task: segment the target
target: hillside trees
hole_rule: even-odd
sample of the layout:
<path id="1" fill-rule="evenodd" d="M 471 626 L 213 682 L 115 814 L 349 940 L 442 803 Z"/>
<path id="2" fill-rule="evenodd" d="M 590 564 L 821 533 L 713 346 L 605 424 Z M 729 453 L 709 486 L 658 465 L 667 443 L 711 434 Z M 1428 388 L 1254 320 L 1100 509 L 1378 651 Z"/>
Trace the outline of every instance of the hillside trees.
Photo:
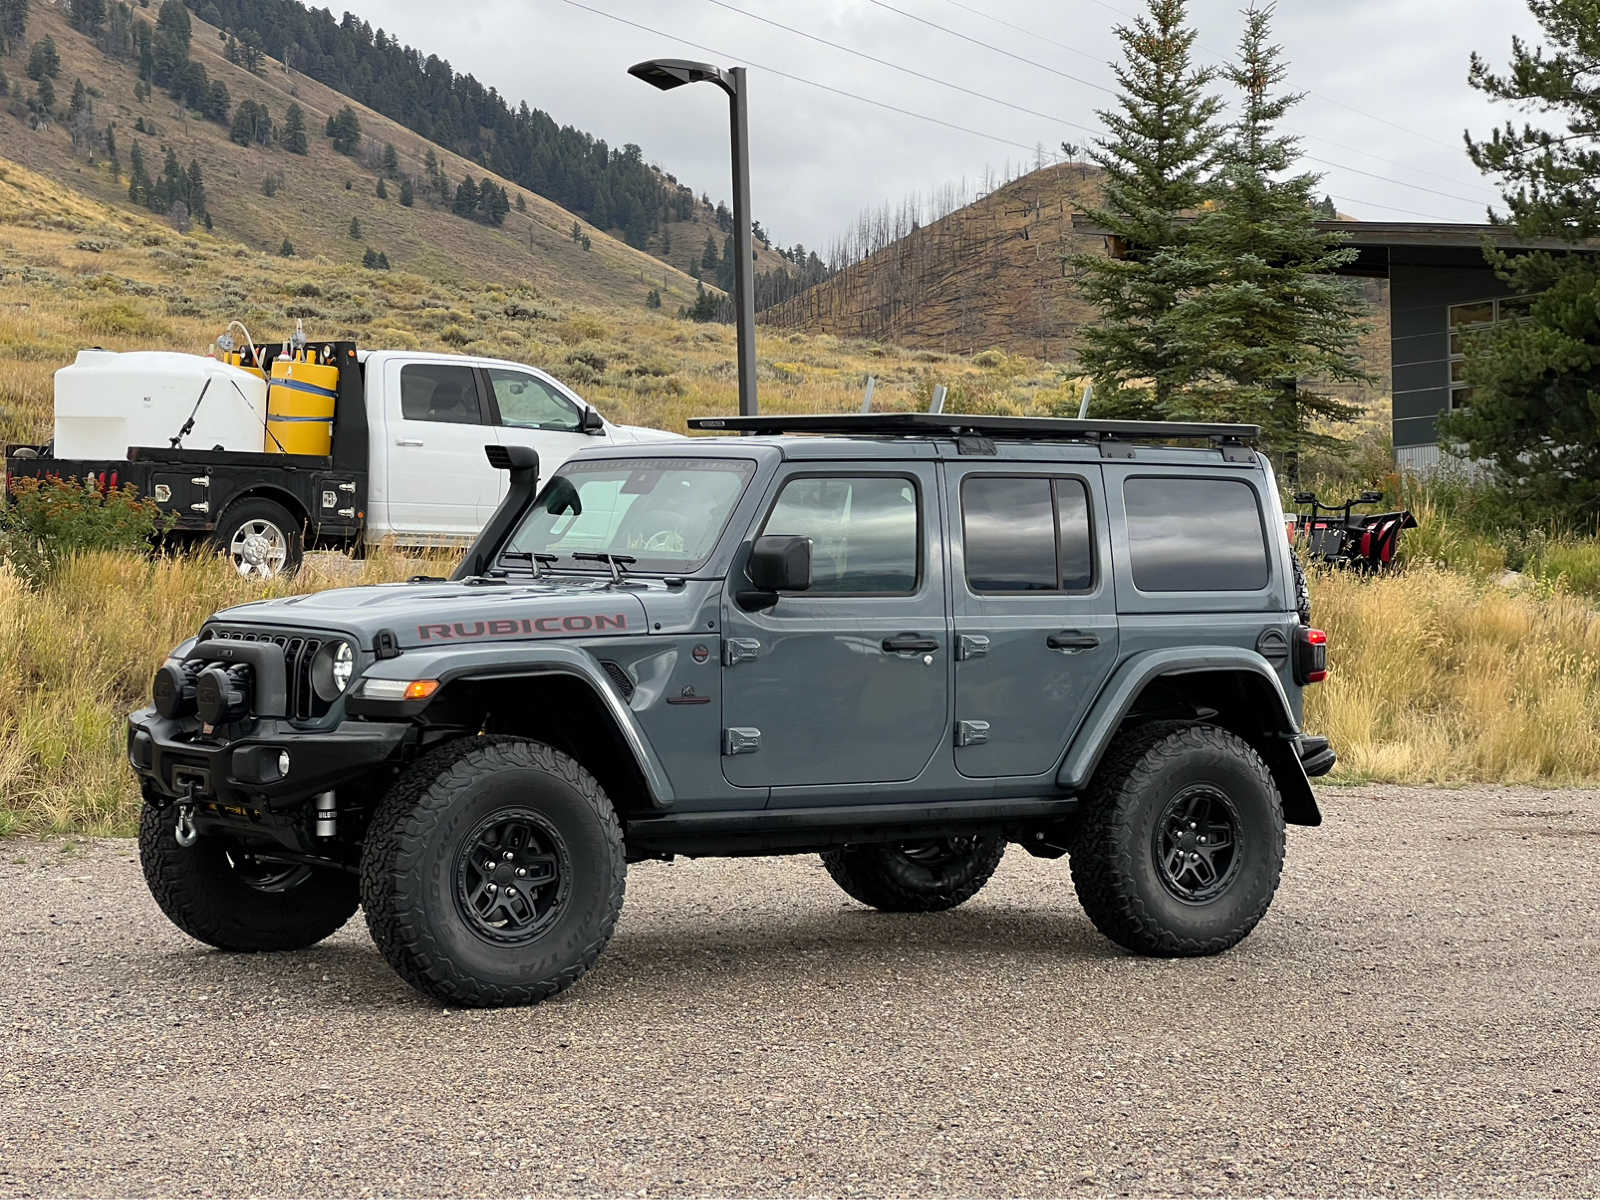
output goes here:
<path id="1" fill-rule="evenodd" d="M 334 150 L 342 155 L 355 156 L 361 141 L 361 129 L 358 116 L 352 107 L 345 105 L 335 114 L 330 114 L 325 127 L 325 135 L 332 141 Z"/>
<path id="2" fill-rule="evenodd" d="M 68 9 L 68 19 L 73 28 L 91 37 L 97 37 L 100 33 L 107 16 L 105 0 L 71 0 Z"/>
<path id="3" fill-rule="evenodd" d="M 188 61 L 192 34 L 192 24 L 187 10 L 181 0 L 162 0 L 152 40 L 153 69 L 150 81 L 156 86 L 169 86 Z"/>
<path id="4" fill-rule="evenodd" d="M 307 155 L 309 151 L 308 141 L 303 112 L 298 104 L 290 104 L 285 114 L 280 136 L 280 145 L 289 152 L 300 155 Z"/>
<path id="5" fill-rule="evenodd" d="M 1238 114 L 1224 146 L 1210 206 L 1196 218 L 1197 251 L 1211 260 L 1205 269 L 1210 281 L 1179 301 L 1171 325 L 1189 332 L 1183 342 L 1196 348 L 1201 375 L 1185 399 L 1176 398 L 1164 415 L 1261 423 L 1268 446 L 1284 457 L 1292 480 L 1303 448 L 1332 439 L 1313 433 L 1316 424 L 1350 420 L 1356 409 L 1329 392 L 1327 385 L 1365 381 L 1358 354 L 1362 303 L 1358 289 L 1334 273 L 1356 257 L 1340 236 L 1317 228 L 1316 174 L 1292 174 L 1298 155 L 1298 139 L 1280 132 L 1278 126 L 1300 97 L 1280 90 L 1287 72 L 1279 48 L 1270 42 L 1271 10 L 1249 9 L 1238 61 L 1224 69 L 1223 76 L 1239 90 Z"/>
<path id="6" fill-rule="evenodd" d="M 1487 256 L 1514 295 L 1533 296 L 1524 319 L 1495 324 L 1463 337 L 1470 402 L 1440 418 L 1440 438 L 1458 452 L 1485 463 L 1496 482 L 1524 506 L 1592 530 L 1600 514 L 1600 269 L 1593 253 L 1511 253 L 1489 250 Z M 1490 216 L 1525 238 L 1551 238 L 1575 244 L 1600 235 L 1600 41 L 1600 0 L 1529 0 L 1546 46 L 1513 39 L 1509 68 L 1502 74 L 1474 53 L 1468 78 L 1474 88 L 1538 120 L 1510 121 L 1481 141 L 1467 135 L 1468 150 L 1477 168 L 1497 179 L 1506 209 Z"/>
<path id="7" fill-rule="evenodd" d="M 0 0 L 0 53 L 7 53 L 11 46 L 20 43 L 25 36 L 29 7 L 29 0 Z"/>
<path id="8" fill-rule="evenodd" d="M 1222 134 L 1217 119 L 1221 103 L 1206 91 L 1215 73 L 1190 61 L 1195 32 L 1186 25 L 1185 0 L 1150 0 L 1148 13 L 1116 29 L 1124 57 L 1114 68 L 1119 87 L 1118 106 L 1098 113 L 1108 132 L 1087 153 L 1103 172 L 1105 200 L 1089 217 L 1128 248 L 1125 258 L 1086 253 L 1071 258 L 1084 298 L 1100 311 L 1101 321 L 1082 330 L 1081 364 L 1097 383 L 1096 409 L 1134 416 L 1163 417 L 1183 407 L 1182 394 L 1201 372 L 1197 352 L 1208 335 L 1194 320 L 1175 321 L 1181 298 L 1208 282 L 1209 261 L 1197 245 L 1198 233 L 1185 216 L 1204 202 Z"/>
<path id="9" fill-rule="evenodd" d="M 242 146 L 260 145 L 267 146 L 272 144 L 273 127 L 269 111 L 265 105 L 247 99 L 240 102 L 235 110 L 229 136 L 232 141 Z"/>
<path id="10" fill-rule="evenodd" d="M 48 35 L 33 44 L 27 61 L 26 70 L 28 78 L 37 82 L 58 77 L 60 70 L 60 59 L 54 40 Z"/>

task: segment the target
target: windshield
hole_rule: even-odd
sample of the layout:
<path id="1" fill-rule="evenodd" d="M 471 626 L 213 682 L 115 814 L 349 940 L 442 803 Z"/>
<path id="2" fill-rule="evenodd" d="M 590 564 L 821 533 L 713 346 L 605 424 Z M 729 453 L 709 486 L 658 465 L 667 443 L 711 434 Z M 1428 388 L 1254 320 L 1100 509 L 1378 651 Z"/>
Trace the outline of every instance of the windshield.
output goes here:
<path id="1" fill-rule="evenodd" d="M 502 559 L 507 555 L 553 555 L 556 569 L 608 570 L 606 566 L 573 555 L 602 553 L 635 560 L 622 563 L 628 571 L 679 573 L 693 570 L 707 560 L 755 468 L 754 461 L 707 458 L 597 459 L 565 463 L 541 491 L 533 507 L 502 549 Z"/>

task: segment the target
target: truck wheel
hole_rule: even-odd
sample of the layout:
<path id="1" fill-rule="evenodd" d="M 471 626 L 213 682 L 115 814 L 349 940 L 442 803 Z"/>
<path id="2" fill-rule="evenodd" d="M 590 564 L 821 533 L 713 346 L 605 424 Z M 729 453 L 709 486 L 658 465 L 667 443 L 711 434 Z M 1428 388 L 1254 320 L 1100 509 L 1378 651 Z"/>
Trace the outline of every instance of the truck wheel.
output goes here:
<path id="1" fill-rule="evenodd" d="M 1264 916 L 1279 882 L 1285 847 L 1281 797 L 1266 765 L 1254 749 L 1237 735 L 1212 725 L 1162 722 L 1140 727 L 1120 737 L 1097 772 L 1085 798 L 1071 852 L 1072 877 L 1082 906 L 1098 929 L 1118 945 L 1137 953 L 1169 957 L 1216 954 L 1239 943 Z"/>
<path id="2" fill-rule="evenodd" d="M 408 983 L 443 1002 L 464 1007 L 538 1004 L 572 985 L 594 963 L 612 935 L 622 905 L 626 870 L 620 824 L 611 803 L 593 776 L 571 757 L 545 744 L 516 738 L 476 737 L 454 741 L 421 758 L 396 784 L 374 813 L 362 855 L 361 892 L 369 929 L 383 956 Z"/>
<path id="3" fill-rule="evenodd" d="M 822 862 L 832 878 L 848 895 L 864 904 L 889 912 L 928 912 L 952 909 L 974 896 L 992 877 L 1005 851 L 1007 842 L 999 835 L 982 834 L 894 844 L 853 845 L 821 853 Z"/>
<path id="4" fill-rule="evenodd" d="M 348 872 L 260 858 L 216 836 L 200 836 L 191 847 L 182 847 L 175 841 L 176 805 L 161 811 L 146 803 L 140 817 L 139 848 L 142 868 L 151 893 L 164 914 L 187 935 L 220 949 L 245 952 L 298 950 L 316 944 L 342 927 L 355 912 L 359 899 L 357 879 Z"/>
<path id="5" fill-rule="evenodd" d="M 301 564 L 303 553 L 302 527 L 284 506 L 270 499 L 250 498 L 229 506 L 225 511 L 212 538 L 220 553 L 226 555 L 241 576 L 265 579 L 295 572 Z"/>

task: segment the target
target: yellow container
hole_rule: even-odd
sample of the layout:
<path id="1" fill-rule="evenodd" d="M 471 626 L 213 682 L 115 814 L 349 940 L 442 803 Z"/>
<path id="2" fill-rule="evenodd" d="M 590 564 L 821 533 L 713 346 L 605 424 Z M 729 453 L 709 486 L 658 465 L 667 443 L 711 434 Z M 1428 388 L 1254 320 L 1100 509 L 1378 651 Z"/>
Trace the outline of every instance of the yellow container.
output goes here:
<path id="1" fill-rule="evenodd" d="M 268 397 L 268 422 L 264 448 L 267 452 L 327 456 L 331 454 L 331 444 L 339 371 L 338 367 L 282 356 L 273 361 Z"/>
<path id="2" fill-rule="evenodd" d="M 225 352 L 221 358 L 224 363 L 242 369 L 262 379 L 266 378 L 265 372 L 259 367 L 246 362 L 247 356 L 241 352 Z"/>

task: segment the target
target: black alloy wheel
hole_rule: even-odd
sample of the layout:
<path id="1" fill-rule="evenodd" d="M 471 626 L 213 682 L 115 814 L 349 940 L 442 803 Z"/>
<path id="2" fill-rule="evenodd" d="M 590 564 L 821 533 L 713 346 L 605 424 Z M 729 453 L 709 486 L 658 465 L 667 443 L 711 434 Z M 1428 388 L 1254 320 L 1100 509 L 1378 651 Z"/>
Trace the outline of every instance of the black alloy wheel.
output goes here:
<path id="1" fill-rule="evenodd" d="M 532 809 L 519 808 L 495 811 L 476 826 L 464 840 L 455 871 L 456 901 L 467 924 L 488 941 L 516 945 L 536 939 L 558 918 L 568 896 L 571 872 L 565 842 L 551 823 Z"/>
<path id="2" fill-rule="evenodd" d="M 1223 791 L 1207 784 L 1197 784 L 1184 789 L 1170 799 L 1154 825 L 1152 847 L 1159 879 L 1176 898 L 1187 903 L 1199 904 L 1209 901 L 1227 889 L 1241 861 L 1240 847 L 1241 825 L 1236 805 Z"/>

